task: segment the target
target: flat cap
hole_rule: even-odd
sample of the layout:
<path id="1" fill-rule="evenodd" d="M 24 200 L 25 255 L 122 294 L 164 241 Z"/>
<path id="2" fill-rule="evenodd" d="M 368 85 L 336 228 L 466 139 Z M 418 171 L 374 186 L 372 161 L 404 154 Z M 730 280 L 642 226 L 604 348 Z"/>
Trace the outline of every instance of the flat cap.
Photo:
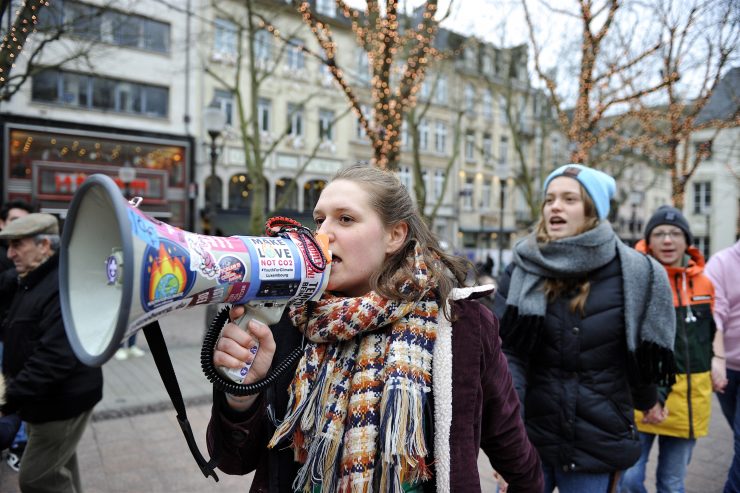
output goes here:
<path id="1" fill-rule="evenodd" d="M 7 240 L 20 239 L 33 236 L 39 234 L 44 234 L 59 235 L 59 228 L 57 218 L 51 214 L 41 213 L 31 213 L 6 224 L 5 228 L 0 232 L 0 239 L 9 239 Z"/>

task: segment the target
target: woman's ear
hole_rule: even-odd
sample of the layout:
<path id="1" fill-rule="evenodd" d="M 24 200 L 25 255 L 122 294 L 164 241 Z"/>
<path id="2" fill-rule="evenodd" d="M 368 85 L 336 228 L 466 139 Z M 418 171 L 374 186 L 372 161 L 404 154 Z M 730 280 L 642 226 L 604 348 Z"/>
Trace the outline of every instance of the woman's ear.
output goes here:
<path id="1" fill-rule="evenodd" d="M 391 255 L 395 253 L 405 244 L 408 233 L 408 224 L 404 221 L 400 221 L 392 226 L 389 232 L 389 239 L 386 251 L 387 254 Z"/>

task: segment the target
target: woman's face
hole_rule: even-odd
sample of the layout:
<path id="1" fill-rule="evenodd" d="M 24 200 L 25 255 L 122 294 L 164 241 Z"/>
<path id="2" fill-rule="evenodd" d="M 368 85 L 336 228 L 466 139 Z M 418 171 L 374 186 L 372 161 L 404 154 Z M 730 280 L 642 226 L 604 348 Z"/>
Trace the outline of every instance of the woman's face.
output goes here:
<path id="1" fill-rule="evenodd" d="M 386 257 L 400 248 L 405 240 L 406 230 L 405 223 L 386 229 L 382 223 L 379 214 L 371 207 L 369 193 L 353 181 L 337 180 L 328 185 L 322 192 L 313 213 L 318 232 L 326 234 L 329 239 L 329 247 L 332 253 L 332 265 L 327 289 L 348 296 L 362 296 L 370 291 L 370 277 L 379 270 Z"/>
<path id="2" fill-rule="evenodd" d="M 580 233 L 585 226 L 586 222 L 585 206 L 580 185 L 575 179 L 561 176 L 554 179 L 549 183 L 546 192 L 543 213 L 547 235 L 554 240 L 573 236 Z"/>

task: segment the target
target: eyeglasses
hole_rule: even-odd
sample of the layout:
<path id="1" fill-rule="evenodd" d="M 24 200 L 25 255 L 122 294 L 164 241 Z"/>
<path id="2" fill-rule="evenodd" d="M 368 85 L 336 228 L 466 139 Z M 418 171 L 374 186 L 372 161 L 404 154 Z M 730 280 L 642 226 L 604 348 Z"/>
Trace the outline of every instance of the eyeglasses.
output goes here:
<path id="1" fill-rule="evenodd" d="M 656 231 L 651 233 L 650 238 L 656 240 L 663 240 L 668 237 L 674 241 L 678 240 L 683 237 L 683 232 L 679 230 L 675 230 L 671 231 Z"/>

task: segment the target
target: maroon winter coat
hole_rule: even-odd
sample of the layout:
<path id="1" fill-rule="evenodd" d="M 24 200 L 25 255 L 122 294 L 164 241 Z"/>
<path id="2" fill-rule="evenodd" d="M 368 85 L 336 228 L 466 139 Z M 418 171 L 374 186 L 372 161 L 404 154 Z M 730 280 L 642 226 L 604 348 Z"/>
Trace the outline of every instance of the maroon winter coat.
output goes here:
<path id="1" fill-rule="evenodd" d="M 465 300 L 452 302 L 456 319 L 452 326 L 452 358 L 453 362 L 452 421 L 450 444 L 450 483 L 452 492 L 476 493 L 481 491 L 477 459 L 480 448 L 486 453 L 492 465 L 510 484 L 510 492 L 542 492 L 543 484 L 540 461 L 535 448 L 530 443 L 520 416 L 520 407 L 498 334 L 498 321 L 489 310 L 476 301 Z M 230 410 L 223 401 L 223 395 L 218 395 L 208 431 L 208 451 L 213 454 L 215 424 L 221 424 L 222 449 L 219 469 L 229 474 L 246 474 L 256 469 L 250 492 L 289 492 L 292 481 L 300 465 L 292 461 L 292 450 L 270 451 L 265 447 L 275 428 L 266 417 L 266 398 L 264 394 L 250 411 L 239 415 Z M 277 408 L 284 409 L 287 402 L 287 383 L 282 383 L 282 396 L 276 396 Z M 275 337 L 297 330 L 278 330 L 277 325 L 274 329 Z M 423 491 L 435 491 L 434 485 L 425 483 Z M 430 408 L 427 416 L 432 417 L 434 412 Z"/>

